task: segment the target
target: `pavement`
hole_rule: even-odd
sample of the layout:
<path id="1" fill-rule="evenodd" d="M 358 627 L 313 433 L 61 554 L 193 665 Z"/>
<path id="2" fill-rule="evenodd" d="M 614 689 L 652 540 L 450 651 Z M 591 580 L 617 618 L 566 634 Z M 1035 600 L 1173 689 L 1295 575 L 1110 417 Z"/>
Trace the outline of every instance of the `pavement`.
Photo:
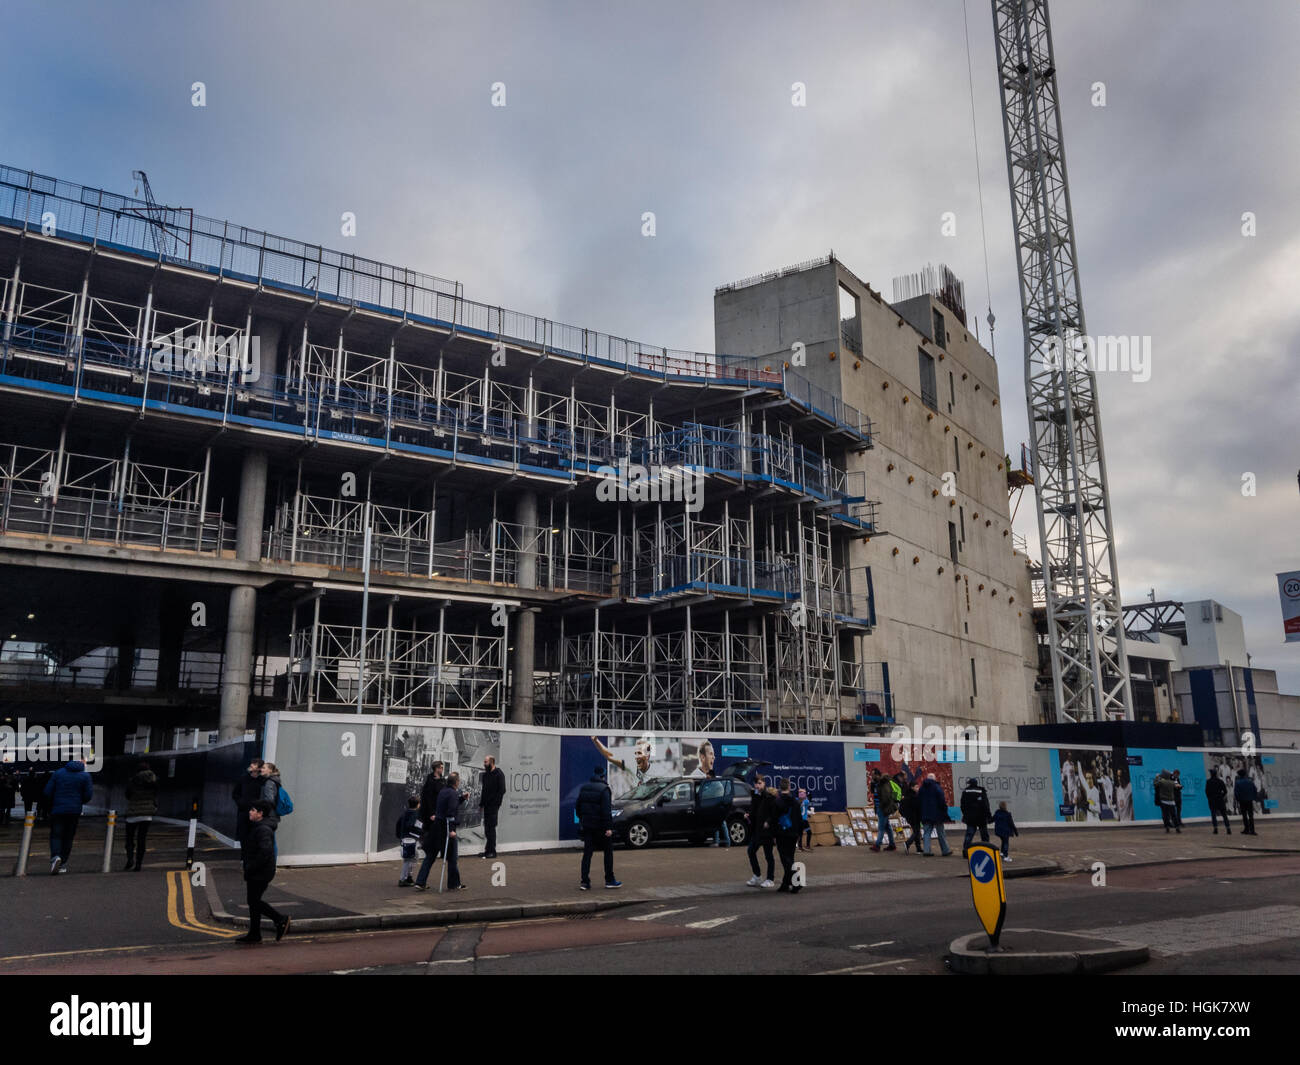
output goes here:
<path id="1" fill-rule="evenodd" d="M 598 855 L 593 857 L 592 891 L 578 891 L 578 851 L 502 852 L 494 861 L 468 855 L 458 863 L 466 891 L 437 892 L 442 863 L 435 863 L 427 893 L 397 886 L 398 862 L 309 867 L 280 867 L 266 900 L 292 917 L 295 929 L 303 932 L 517 920 L 521 918 L 575 915 L 647 902 L 746 894 L 758 890 L 744 885 L 750 874 L 744 848 L 682 844 L 651 847 L 641 852 L 615 847 L 615 871 L 624 886 L 615 890 L 603 889 Z M 1213 834 L 1208 825 L 1186 825 L 1182 834 L 1166 834 L 1160 826 L 1077 826 L 1025 831 L 1012 840 L 1012 862 L 1003 867 L 1007 879 L 1089 871 L 1094 877 L 1119 868 L 1192 860 L 1245 858 L 1300 851 L 1300 819 L 1257 818 L 1258 836 Z M 805 865 L 806 887 L 876 884 L 968 876 L 967 866 L 960 856 L 961 833 L 949 832 L 953 856 L 926 858 L 902 851 L 876 853 L 865 847 L 818 847 L 795 855 Z M 209 851 L 205 892 L 213 921 L 236 926 L 247 921 L 239 866 Z"/>

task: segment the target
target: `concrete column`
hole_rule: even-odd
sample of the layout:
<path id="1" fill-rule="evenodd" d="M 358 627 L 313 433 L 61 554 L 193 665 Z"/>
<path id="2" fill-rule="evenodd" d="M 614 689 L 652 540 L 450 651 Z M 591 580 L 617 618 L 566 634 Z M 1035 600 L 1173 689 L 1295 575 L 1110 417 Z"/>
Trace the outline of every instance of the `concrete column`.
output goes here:
<path id="1" fill-rule="evenodd" d="M 514 648 L 511 666 L 512 676 L 512 699 L 510 722 L 517 724 L 533 724 L 533 682 L 534 678 L 536 617 L 534 609 L 524 608 L 519 611 L 515 621 Z M 516 563 L 517 584 L 520 589 L 537 588 L 537 559 L 534 539 L 537 526 L 537 498 L 535 492 L 523 492 L 517 500 L 515 521 L 521 527 L 520 536 L 525 546 L 519 553 Z"/>
<path id="2" fill-rule="evenodd" d="M 256 590 L 250 586 L 238 586 L 232 589 L 229 606 L 222 680 L 219 738 L 223 740 L 242 737 L 247 727 L 248 705 L 253 657 L 256 613 Z M 264 451 L 249 450 L 245 452 L 241 474 L 236 534 L 237 558 L 243 561 L 260 560 L 267 480 L 267 457 Z"/>
<path id="3" fill-rule="evenodd" d="M 161 595 L 158 611 L 159 639 L 159 658 L 157 671 L 156 688 L 157 692 L 176 692 L 179 688 L 184 636 L 190 620 L 188 606 L 176 588 L 166 588 Z"/>
<path id="4" fill-rule="evenodd" d="M 117 642 L 113 689 L 119 692 L 127 692 L 131 687 L 135 665 L 136 643 L 134 632 L 125 628 L 120 631 Z"/>
<path id="5" fill-rule="evenodd" d="M 260 318 L 252 320 L 252 336 L 258 338 L 259 376 L 256 385 L 261 389 L 269 391 L 276 385 L 273 381 L 276 374 L 282 372 L 279 357 L 279 345 L 283 330 L 280 322 L 271 319 Z"/>

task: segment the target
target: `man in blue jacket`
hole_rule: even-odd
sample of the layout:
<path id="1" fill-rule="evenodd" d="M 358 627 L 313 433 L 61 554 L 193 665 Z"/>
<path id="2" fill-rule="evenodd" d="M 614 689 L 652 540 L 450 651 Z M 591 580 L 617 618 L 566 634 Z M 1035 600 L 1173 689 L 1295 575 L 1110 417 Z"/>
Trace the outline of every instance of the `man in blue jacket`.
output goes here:
<path id="1" fill-rule="evenodd" d="M 44 795 L 50 802 L 50 828 L 51 875 L 65 873 L 83 806 L 90 801 L 93 793 L 93 785 L 83 762 L 74 758 L 52 775 L 44 788 Z"/>
<path id="2" fill-rule="evenodd" d="M 580 890 L 590 890 L 590 868 L 593 851 L 598 847 L 603 850 L 604 861 L 605 887 L 612 889 L 621 887 L 621 883 L 615 878 L 613 863 L 612 798 L 603 766 L 598 766 L 591 779 L 580 789 L 576 804 L 576 812 L 580 822 L 584 845 L 581 872 Z"/>
<path id="3" fill-rule="evenodd" d="M 923 852 L 924 856 L 932 856 L 930 848 L 930 837 L 932 828 L 938 838 L 942 855 L 949 856 L 952 852 L 946 839 L 945 826 L 948 819 L 948 807 L 945 795 L 934 774 L 928 773 L 918 793 L 922 824 Z"/>

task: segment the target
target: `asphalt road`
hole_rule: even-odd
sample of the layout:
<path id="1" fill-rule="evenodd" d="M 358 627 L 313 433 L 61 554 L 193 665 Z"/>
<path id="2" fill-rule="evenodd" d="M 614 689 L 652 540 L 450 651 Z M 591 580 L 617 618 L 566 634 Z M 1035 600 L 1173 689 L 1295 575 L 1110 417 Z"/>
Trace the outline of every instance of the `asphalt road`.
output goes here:
<path id="1" fill-rule="evenodd" d="M 7 883 L 6 925 L 0 973 L 171 974 L 234 973 L 605 974 L 753 972 L 873 974 L 946 972 L 942 959 L 951 940 L 976 929 L 966 880 L 950 878 L 871 886 L 810 887 L 795 897 L 755 889 L 748 894 L 645 903 L 602 914 L 434 929 L 298 935 L 254 948 L 233 944 L 228 929 L 205 927 L 201 906 L 189 910 L 177 874 L 147 868 L 143 873 L 106 877 L 33 877 L 17 889 Z M 1085 874 L 1008 881 L 1008 926 L 1092 932 L 1150 942 L 1157 947 L 1152 960 L 1128 974 L 1294 974 L 1300 971 L 1300 900 L 1295 893 L 1300 854 L 1187 862 L 1113 870 L 1103 888 Z M 47 891 L 63 891 L 69 905 L 59 916 L 24 922 L 21 914 L 47 908 Z"/>

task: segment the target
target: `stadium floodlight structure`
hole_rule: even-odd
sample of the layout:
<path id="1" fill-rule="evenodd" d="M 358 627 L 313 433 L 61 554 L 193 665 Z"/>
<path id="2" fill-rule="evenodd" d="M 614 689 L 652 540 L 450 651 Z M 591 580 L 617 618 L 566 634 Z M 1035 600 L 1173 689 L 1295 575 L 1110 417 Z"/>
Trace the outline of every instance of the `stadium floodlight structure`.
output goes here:
<path id="1" fill-rule="evenodd" d="M 1086 358 L 1087 345 L 1047 0 L 991 0 L 1021 299 L 1027 393 L 1056 715 L 1058 721 L 1132 719 L 1132 703 L 1095 370 Z"/>

